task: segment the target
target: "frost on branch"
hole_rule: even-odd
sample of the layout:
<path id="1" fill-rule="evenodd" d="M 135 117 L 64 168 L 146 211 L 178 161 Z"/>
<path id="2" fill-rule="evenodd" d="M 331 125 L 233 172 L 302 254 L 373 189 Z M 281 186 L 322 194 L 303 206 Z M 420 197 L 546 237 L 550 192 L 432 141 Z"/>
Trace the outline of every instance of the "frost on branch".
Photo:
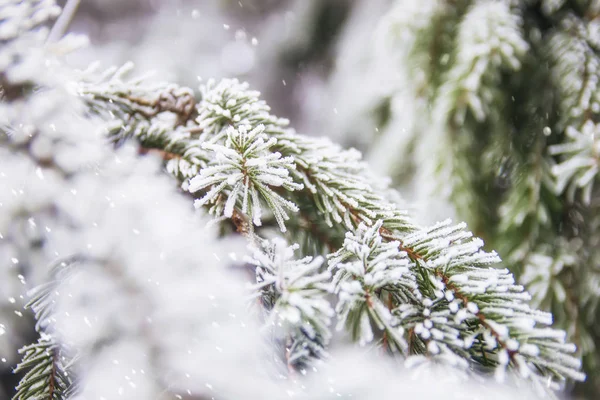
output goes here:
<path id="1" fill-rule="evenodd" d="M 392 153 L 412 156 L 414 172 L 402 176 L 406 166 L 390 165 L 387 173 L 399 180 L 398 187 L 405 193 L 416 190 L 416 196 L 426 200 L 424 219 L 441 207 L 431 204 L 426 185 L 431 185 L 434 193 L 441 193 L 456 210 L 458 218 L 467 220 L 469 227 L 502 255 L 503 263 L 531 293 L 533 306 L 552 312 L 555 326 L 566 331 L 583 359 L 588 378 L 584 384 L 576 384 L 576 390 L 597 392 L 599 376 L 598 332 L 596 325 L 600 295 L 598 288 L 598 214 L 600 199 L 598 185 L 597 134 L 600 111 L 598 84 L 600 76 L 598 1 L 430 1 L 418 6 L 409 0 L 399 0 L 383 22 L 385 27 L 391 27 L 387 38 L 396 39 L 391 50 L 402 57 L 400 70 L 407 83 L 397 88 L 395 96 L 411 104 L 428 103 L 419 114 L 420 125 L 406 123 L 415 113 L 397 107 L 384 125 L 387 130 L 375 156 L 399 143 L 400 150 Z"/>
<path id="2" fill-rule="evenodd" d="M 255 127 L 261 124 L 265 126 L 265 131 L 269 136 L 284 132 L 289 122 L 287 119 L 278 118 L 269 113 L 270 108 L 265 101 L 259 98 L 260 92 L 249 89 L 249 84 L 245 82 L 240 82 L 236 79 L 224 79 L 218 82 L 211 80 L 201 87 L 202 100 L 198 105 L 198 114 L 197 121 L 200 127 L 206 130 L 210 134 L 218 137 L 224 134 L 223 128 L 231 125 L 235 127 L 243 125 Z"/>
<path id="3" fill-rule="evenodd" d="M 459 47 L 454 66 L 448 73 L 447 82 L 440 90 L 440 95 L 452 106 L 457 108 L 450 110 L 453 123 L 459 126 L 463 124 L 468 112 L 475 120 L 480 122 L 489 117 L 493 109 L 492 104 L 496 97 L 495 86 L 499 84 L 502 70 L 518 70 L 521 66 L 521 60 L 528 49 L 528 43 L 522 38 L 520 18 L 511 11 L 507 2 L 489 1 L 482 1 L 474 4 L 468 11 L 460 25 L 457 39 Z"/>
<path id="4" fill-rule="evenodd" d="M 576 350 L 574 345 L 565 343 L 565 332 L 546 327 L 552 323 L 552 315 L 529 307 L 530 296 L 522 286 L 516 284 L 513 275 L 507 270 L 487 266 L 500 261 L 496 253 L 487 253 L 481 250 L 483 242 L 463 230 L 464 225 L 453 226 L 443 222 L 404 241 L 405 246 L 418 247 L 432 240 L 436 249 L 417 266 L 428 272 L 428 278 L 421 281 L 422 292 L 435 304 L 447 302 L 452 317 L 447 320 L 450 326 L 460 333 L 465 349 L 481 351 L 483 359 L 478 361 L 485 363 L 486 353 L 490 352 L 496 366 L 496 377 L 503 377 L 504 369 L 510 365 L 518 371 L 522 377 L 530 378 L 543 387 L 547 384 L 544 374 L 548 373 L 581 381 L 585 376 L 579 372 L 580 360 L 570 355 Z M 439 262 L 433 263 L 426 259 L 437 253 Z"/>
<path id="5" fill-rule="evenodd" d="M 568 198 L 573 202 L 576 189 L 581 189 L 584 203 L 589 204 L 591 200 L 594 182 L 598 174 L 600 161 L 600 126 L 589 120 L 585 122 L 580 131 L 570 126 L 565 131 L 567 142 L 548 147 L 551 155 L 560 155 L 564 157 L 563 161 L 552 167 L 552 171 L 557 180 L 556 185 L 556 190 L 561 194 L 566 188 Z"/>
<path id="6" fill-rule="evenodd" d="M 522 36 L 520 15 L 505 1 L 479 1 L 468 7 L 462 19 L 456 27 L 456 53 L 443 80 L 433 101 L 432 119 L 434 123 L 433 135 L 439 138 L 436 143 L 437 165 L 434 170 L 438 178 L 438 192 L 447 193 L 461 216 L 477 231 L 487 229 L 480 215 L 485 215 L 485 202 L 481 199 L 482 191 L 477 185 L 476 175 L 470 170 L 480 170 L 482 175 L 496 175 L 497 163 L 487 164 L 486 160 L 493 159 L 495 152 L 502 150 L 503 146 L 497 143 L 492 147 L 486 148 L 487 138 L 497 137 L 500 142 L 505 135 L 503 108 L 495 105 L 505 101 L 499 88 L 503 86 L 506 73 L 520 70 L 529 46 Z M 481 144 L 473 139 L 484 134 Z M 452 151 L 452 156 L 443 155 L 447 148 Z M 487 128 L 480 128 L 481 123 Z"/>
<path id="7" fill-rule="evenodd" d="M 281 157 L 280 153 L 269 151 L 277 142 L 277 138 L 269 138 L 263 134 L 265 128 L 262 124 L 249 131 L 249 127 L 242 125 L 237 128 L 229 127 L 227 131 L 227 138 L 224 145 L 204 141 L 202 147 L 213 153 L 213 160 L 207 167 L 200 170 L 199 174 L 190 180 L 188 190 L 193 193 L 209 187 L 206 194 L 195 203 L 198 208 L 206 204 L 215 204 L 212 209 L 221 209 L 224 216 L 231 219 L 235 205 L 245 214 L 251 214 L 254 225 L 261 225 L 261 199 L 267 204 L 273 213 L 282 232 L 286 232 L 285 222 L 289 217 L 286 211 L 299 211 L 295 204 L 279 195 L 273 188 L 282 188 L 290 191 L 302 189 L 302 185 L 294 182 L 290 176 L 290 170 L 295 168 L 292 157 Z M 227 191 L 227 201 L 223 201 L 223 196 L 219 196 L 223 191 Z"/>
<path id="8" fill-rule="evenodd" d="M 23 354 L 23 359 L 15 369 L 15 373 L 26 371 L 25 375 L 19 384 L 16 389 L 15 399 L 27 399 L 36 398 L 54 400 L 68 398 L 72 393 L 73 381 L 66 369 L 64 362 L 64 358 L 60 346 L 51 338 L 42 335 L 38 341 L 19 350 L 19 354 Z"/>
<path id="9" fill-rule="evenodd" d="M 559 121 L 556 128 L 562 133 L 569 125 L 576 129 L 580 129 L 587 119 L 595 120 L 600 113 L 600 96 L 598 92 L 598 80 L 600 76 L 600 59 L 597 53 L 600 43 L 594 23 L 580 20 L 571 13 L 567 13 L 560 21 L 560 29 L 552 34 L 547 43 L 548 57 L 551 63 L 551 74 L 558 98 Z M 595 13 L 591 9 L 590 14 Z"/>
<path id="10" fill-rule="evenodd" d="M 25 306 L 34 311 L 36 323 L 35 327 L 40 336 L 37 342 L 26 346 L 19 350 L 19 354 L 23 355 L 22 360 L 15 369 L 15 373 L 26 372 L 16 388 L 15 399 L 46 398 L 53 400 L 58 399 L 68 398 L 77 392 L 74 364 L 77 360 L 76 352 L 67 350 L 57 337 L 55 328 L 56 316 L 56 294 L 61 282 L 69 277 L 78 263 L 77 256 L 55 262 L 49 269 L 51 277 L 28 293 L 30 300 Z"/>
<path id="11" fill-rule="evenodd" d="M 480 251 L 483 242 L 464 230 L 464 225 L 452 226 L 446 221 L 426 230 L 418 231 L 405 237 L 400 241 L 386 242 L 381 234 L 381 222 L 369 228 L 360 225 L 356 234 L 349 234 L 342 249 L 332 256 L 330 266 L 336 273 L 334 280 L 339 297 L 337 310 L 340 320 L 363 343 L 373 340 L 374 334 L 369 319 L 375 320 L 374 325 L 383 333 L 382 342 L 385 347 L 393 344 L 407 355 L 425 354 L 456 366 L 467 368 L 466 358 L 486 368 L 495 368 L 498 379 L 503 380 L 506 368 L 515 368 L 522 377 L 531 379 L 543 389 L 547 373 L 579 380 L 584 377 L 578 370 L 581 361 L 571 355 L 575 350 L 574 345 L 564 344 L 565 333 L 544 327 L 552 323 L 551 315 L 530 308 L 527 304 L 530 297 L 507 270 L 498 269 L 490 266 L 500 261 L 496 254 Z"/>
<path id="12" fill-rule="evenodd" d="M 539 252 L 531 254 L 527 259 L 521 279 L 522 283 L 527 286 L 532 294 L 532 304 L 537 307 L 548 309 L 554 300 L 567 305 L 570 301 L 567 290 L 560 277 L 576 266 L 577 259 L 575 246 L 559 241 L 553 246 L 545 246 L 541 248 Z M 577 307 L 573 303 L 567 307 Z"/>
<path id="13" fill-rule="evenodd" d="M 298 245 L 288 246 L 282 238 L 276 238 L 270 241 L 263 241 L 260 249 L 255 250 L 252 257 L 247 260 L 256 267 L 257 294 L 267 314 L 266 327 L 272 330 L 274 337 L 283 341 L 287 366 L 297 368 L 306 366 L 316 359 L 323 359 L 326 355 L 325 348 L 331 338 L 329 327 L 334 313 L 327 298 L 330 291 L 330 273 L 320 271 L 323 261 L 322 257 L 306 257 L 296 260 L 294 254 L 298 249 Z"/>
<path id="14" fill-rule="evenodd" d="M 378 232 L 382 225 L 380 221 L 371 227 L 361 225 L 356 233 L 347 233 L 343 248 L 332 254 L 329 263 L 329 268 L 335 272 L 333 280 L 339 300 L 336 309 L 338 316 L 338 330 L 345 325 L 355 339 L 363 345 L 374 339 L 371 321 L 382 331 L 391 345 L 405 353 L 408 345 L 403 337 L 404 328 L 393 319 L 390 307 L 392 303 L 392 296 L 398 296 L 398 301 L 405 303 L 413 297 L 417 287 L 414 275 L 409 273 L 409 258 L 405 252 L 398 252 L 398 242 L 384 243 Z"/>

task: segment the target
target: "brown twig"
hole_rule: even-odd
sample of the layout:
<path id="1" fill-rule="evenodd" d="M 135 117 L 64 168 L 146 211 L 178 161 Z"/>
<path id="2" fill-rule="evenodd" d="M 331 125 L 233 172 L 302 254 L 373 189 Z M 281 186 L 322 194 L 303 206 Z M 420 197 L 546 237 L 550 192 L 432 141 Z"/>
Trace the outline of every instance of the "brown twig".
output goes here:
<path id="1" fill-rule="evenodd" d="M 247 236 L 250 232 L 249 224 L 247 216 L 235 208 L 234 207 L 231 220 L 235 226 L 237 232 L 245 236 Z"/>
<path id="2" fill-rule="evenodd" d="M 379 230 L 380 234 L 384 239 L 394 241 L 394 240 L 399 242 L 398 249 L 402 251 L 406 252 L 411 259 L 416 260 L 420 259 L 421 260 L 425 260 L 425 257 L 419 254 L 413 249 L 409 247 L 404 245 L 402 241 L 394 236 L 392 232 L 386 228 L 382 226 Z"/>
<path id="3" fill-rule="evenodd" d="M 48 385 L 49 390 L 48 394 L 48 398 L 50 399 L 54 399 L 54 395 L 56 388 L 55 389 L 56 369 L 56 363 L 58 360 L 58 354 L 56 349 L 53 349 L 53 353 L 52 362 L 49 380 Z"/>

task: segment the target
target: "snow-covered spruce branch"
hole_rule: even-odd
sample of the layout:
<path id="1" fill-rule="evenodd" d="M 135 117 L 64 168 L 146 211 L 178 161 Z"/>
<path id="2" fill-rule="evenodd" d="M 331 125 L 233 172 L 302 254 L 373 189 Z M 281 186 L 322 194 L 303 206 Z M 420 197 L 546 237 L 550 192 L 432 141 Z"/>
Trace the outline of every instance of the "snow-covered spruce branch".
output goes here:
<path id="1" fill-rule="evenodd" d="M 38 341 L 19 350 L 19 354 L 23 354 L 23 358 L 21 362 L 15 370 L 15 373 L 27 372 L 17 387 L 17 391 L 14 397 L 16 399 L 30 399 L 35 398 L 55 400 L 67 399 L 72 393 L 72 380 L 68 373 L 64 364 L 64 357 L 61 353 L 60 345 L 58 345 L 52 337 L 43 335 Z"/>
<path id="2" fill-rule="evenodd" d="M 426 230 L 417 226 L 389 200 L 385 182 L 372 176 L 356 151 L 342 149 L 326 140 L 301 136 L 286 127 L 285 121 L 270 115 L 268 106 L 246 85 L 231 79 L 215 84 L 211 82 L 202 88 L 202 99 L 197 106 L 197 119 L 184 127 L 173 126 L 172 131 L 156 130 L 164 139 L 147 141 L 144 135 L 137 137 L 143 147 L 171 140 L 187 142 L 178 146 L 187 150 L 167 160 L 167 168 L 180 178 L 184 188 L 198 194 L 201 204 L 207 204 L 217 217 L 241 215 L 245 224 L 263 225 L 264 214 L 244 215 L 249 203 L 266 205 L 281 225 L 281 199 L 294 205 L 312 221 L 324 220 L 331 229 L 321 232 L 333 238 L 342 230 L 347 232 L 344 243 L 329 266 L 338 273 L 339 315 L 363 343 L 374 339 L 373 327 L 383 334 L 381 342 L 398 349 L 407 356 L 419 354 L 434 358 L 440 354 L 455 364 L 496 368 L 500 376 L 507 366 L 545 387 L 549 378 L 556 389 L 556 379 L 583 379 L 577 359 L 571 356 L 576 347 L 565 343 L 565 333 L 544 327 L 552 323 L 552 316 L 527 307 L 529 296 L 507 270 L 493 268 L 499 260 L 496 254 L 481 251 L 482 242 L 464 230 L 465 226 L 442 223 Z M 261 139 L 254 145 L 240 147 L 230 138 L 247 135 L 249 131 Z M 252 187 L 258 184 L 266 185 L 270 191 L 262 191 L 263 199 L 252 200 Z M 172 165 L 185 163 L 187 171 L 195 171 L 191 176 L 182 176 L 181 169 Z M 248 158 L 257 147 L 263 152 L 248 165 Z M 285 160 L 285 167 L 269 166 L 270 160 Z M 88 91 L 85 95 L 91 103 L 101 101 Z M 111 113 L 117 109 L 113 102 L 104 105 Z M 199 133 L 194 138 L 183 133 L 192 130 Z M 289 236 L 293 239 L 297 233 L 286 226 Z M 128 132 L 126 119 L 122 119 L 124 132 Z M 188 157 L 193 146 L 193 157 Z"/>
<path id="3" fill-rule="evenodd" d="M 598 179 L 598 145 L 596 137 L 597 124 L 600 114 L 600 97 L 598 93 L 598 80 L 600 76 L 600 58 L 598 54 L 600 47 L 600 40 L 592 23 L 568 14 L 560 21 L 562 27 L 550 38 L 548 52 L 551 56 L 553 77 L 557 83 L 557 91 L 560 96 L 559 106 L 562 113 L 556 128 L 563 134 L 559 143 L 552 145 L 548 149 L 550 155 L 559 155 L 560 164 L 554 166 L 552 171 L 556 179 L 556 192 L 563 193 L 566 189 L 566 196 L 569 203 L 575 202 L 577 190 L 581 190 L 582 201 L 586 204 L 590 203 L 594 181 Z"/>
<path id="4" fill-rule="evenodd" d="M 253 225 L 261 226 L 262 210 L 261 203 L 266 203 L 273 214 L 282 232 L 286 230 L 285 221 L 289 219 L 286 209 L 292 212 L 299 211 L 295 204 L 279 195 L 273 188 L 281 188 L 291 191 L 303 189 L 303 185 L 294 182 L 289 171 L 295 168 L 292 157 L 281 157 L 280 153 L 269 151 L 278 140 L 274 138 L 266 138 L 263 134 L 265 125 L 260 125 L 249 131 L 249 126 L 242 125 L 236 129 L 232 127 L 227 129 L 225 145 L 208 142 L 201 143 L 202 148 L 211 152 L 216 162 L 200 170 L 198 175 L 190 180 L 188 190 L 194 193 L 207 188 L 211 189 L 194 204 L 198 207 L 212 203 L 217 205 L 216 213 L 231 218 L 236 204 L 241 203 L 241 213 L 252 216 Z M 214 201 L 226 191 L 228 192 L 226 203 Z"/>
<path id="5" fill-rule="evenodd" d="M 76 360 L 76 356 L 64 348 L 64 343 L 60 343 L 57 339 L 54 324 L 56 309 L 56 294 L 58 289 L 74 270 L 78 262 L 77 257 L 69 257 L 68 259 L 56 261 L 49 269 L 50 278 L 29 293 L 30 299 L 26 306 L 34 311 L 36 322 L 36 330 L 40 335 L 37 342 L 26 346 L 19 350 L 19 354 L 22 354 L 22 360 L 15 369 L 15 373 L 26 372 L 16 388 L 15 399 L 46 398 L 52 400 L 59 400 L 69 398 L 76 393 L 76 388 L 73 364 Z"/>
<path id="6" fill-rule="evenodd" d="M 564 328 L 583 356 L 589 379 L 575 390 L 598 392 L 598 333 L 594 322 L 598 315 L 598 262 L 596 214 L 599 194 L 595 131 L 600 117 L 598 82 L 600 77 L 598 1 L 505 1 L 471 0 L 450 2 L 432 1 L 419 8 L 409 0 L 397 0 L 395 6 L 383 20 L 388 39 L 398 39 L 390 50 L 402 55 L 403 78 L 410 81 L 398 90 L 398 98 L 410 104 L 419 104 L 425 97 L 433 107 L 418 113 L 421 125 L 406 123 L 408 112 L 401 109 L 387 122 L 385 138 L 395 135 L 395 140 L 384 141 L 379 147 L 386 151 L 397 143 L 395 154 L 413 154 L 414 179 L 398 183 L 410 193 L 412 183 L 418 195 L 433 176 L 437 177 L 433 192 L 449 194 L 448 200 L 471 228 L 502 255 L 503 262 L 532 293 L 532 306 L 553 312 L 556 327 Z M 428 215 L 434 196 L 422 196 Z M 390 176 L 399 177 L 398 167 L 388 166 Z M 438 157 L 431 157 L 431 146 L 439 147 Z M 408 133 L 400 133 L 398 128 L 408 127 Z M 436 170 L 440 161 L 446 164 Z"/>
<path id="7" fill-rule="evenodd" d="M 275 340 L 281 340 L 285 353 L 285 358 L 288 368 L 302 369 L 307 367 L 310 361 L 316 359 L 324 359 L 326 355 L 325 347 L 331 338 L 329 327 L 334 312 L 327 298 L 331 290 L 330 273 L 318 271 L 325 260 L 321 257 L 306 257 L 297 260 L 293 257 L 299 246 L 288 246 L 282 238 L 276 238 L 270 241 L 261 241 L 260 248 L 255 249 L 253 257 L 248 259 L 249 264 L 256 266 L 257 290 L 255 294 L 259 297 L 266 315 L 266 327 L 272 330 Z"/>
<path id="8" fill-rule="evenodd" d="M 568 141 L 563 143 L 551 146 L 548 148 L 550 155 L 561 155 L 565 157 L 562 162 L 553 166 L 552 171 L 556 178 L 556 189 L 560 192 L 567 190 L 567 197 L 572 201 L 574 201 L 576 191 L 581 188 L 583 200 L 588 205 L 591 200 L 594 183 L 598 176 L 600 164 L 600 148 L 599 125 L 594 123 L 592 120 L 587 120 L 583 125 L 580 132 L 570 125 L 565 132 Z"/>

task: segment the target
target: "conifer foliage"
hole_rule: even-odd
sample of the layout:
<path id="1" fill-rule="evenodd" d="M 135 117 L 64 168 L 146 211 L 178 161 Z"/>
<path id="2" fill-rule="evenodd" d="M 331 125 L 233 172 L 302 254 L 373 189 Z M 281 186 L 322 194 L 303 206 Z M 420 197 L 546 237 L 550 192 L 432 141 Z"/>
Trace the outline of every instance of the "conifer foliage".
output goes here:
<path id="1" fill-rule="evenodd" d="M 65 366 L 61 363 L 60 347 L 51 339 L 42 337 L 35 343 L 22 348 L 19 352 L 23 354 L 23 360 L 15 370 L 15 374 L 23 371 L 27 371 L 18 388 L 14 398 L 45 398 L 53 400 L 57 400 L 68 398 L 68 390 L 73 387 L 71 380 L 65 371 Z"/>
<path id="2" fill-rule="evenodd" d="M 506 265 L 532 293 L 534 305 L 553 313 L 558 324 L 578 346 L 590 375 L 588 393 L 596 393 L 600 387 L 596 372 L 599 365 L 598 299 L 600 295 L 598 275 L 598 160 L 598 141 L 597 128 L 600 105 L 598 97 L 599 29 L 600 2 L 593 0 L 495 0 L 427 1 L 417 6 L 408 0 L 398 0 L 382 22 L 381 36 L 404 78 L 402 88 L 385 101 L 390 104 L 404 96 L 421 117 L 402 133 L 397 128 L 407 112 L 396 107 L 380 127 L 383 132 L 376 147 L 385 146 L 390 137 L 402 135 L 402 139 L 394 141 L 398 154 L 412 150 L 413 157 L 403 162 L 382 167 L 397 178 L 396 187 L 410 186 L 411 177 L 401 178 L 402 170 L 412 170 L 419 181 L 434 180 L 428 193 L 441 195 L 454 206 L 458 216 L 500 253 Z"/>
<path id="3" fill-rule="evenodd" d="M 123 363 L 136 362 L 147 367 L 125 369 L 126 384 L 120 385 L 117 378 L 107 380 L 117 394 L 149 399 L 159 395 L 217 395 L 226 398 L 283 398 L 275 376 L 265 364 L 257 372 L 249 360 L 279 359 L 279 376 L 307 375 L 308 367 L 328 362 L 332 320 L 360 344 L 379 347 L 409 367 L 441 363 L 470 375 L 493 375 L 501 382 L 509 375 L 540 393 L 554 393 L 568 381 L 584 380 L 575 346 L 566 341 L 566 332 L 551 328 L 552 315 L 529 306 L 531 297 L 507 269 L 499 268 L 498 254 L 482 250 L 483 241 L 473 236 L 464 225 L 445 221 L 426 228 L 414 223 L 396 204 L 386 181 L 372 174 L 356 150 L 345 150 L 329 141 L 296 134 L 285 120 L 272 115 L 266 103 L 247 84 L 231 79 L 205 83 L 197 96 L 193 89 L 128 77 L 130 66 L 99 73 L 97 68 L 74 72 L 60 62 L 58 52 L 66 50 L 67 42 L 46 42 L 48 32 L 42 24 L 56 12 L 51 1 L 13 0 L 0 8 L 5 46 L 0 50 L 0 75 L 2 87 L 2 153 L 17 164 L 9 169 L 19 177 L 32 170 L 52 176 L 52 185 L 34 206 L 21 199 L 7 201 L 13 216 L 56 225 L 33 244 L 14 235 L 1 238 L 10 250 L 26 254 L 34 246 L 42 254 L 27 261 L 31 270 L 45 271 L 45 262 L 58 257 L 69 267 L 68 275 L 59 275 L 59 289 L 50 292 L 38 289 L 33 308 L 44 320 L 37 326 L 41 340 L 25 348 L 20 370 L 28 370 L 14 399 L 63 398 L 92 396 L 111 390 L 102 374 Z M 240 304 L 245 295 L 235 274 L 229 274 L 220 246 L 239 248 L 234 239 L 243 236 L 253 250 L 246 260 L 253 273 L 251 293 L 260 312 L 248 315 Z M 52 57 L 53 75 L 35 73 L 46 60 L 40 53 Z M 42 104 L 60 119 L 48 125 L 46 113 L 31 115 Z M 158 158 L 173 178 L 168 180 L 153 167 Z M 223 240 L 204 226 L 209 213 Z M 262 351 L 263 339 L 276 357 L 255 356 Z M 74 361 L 65 363 L 60 350 L 68 348 Z M 199 219 L 191 218 L 187 206 L 195 205 Z M 0 230 L 12 233 L 10 218 Z M 185 197 L 172 192 L 175 181 Z M 55 95 L 62 101 L 49 103 L 47 95 Z"/>

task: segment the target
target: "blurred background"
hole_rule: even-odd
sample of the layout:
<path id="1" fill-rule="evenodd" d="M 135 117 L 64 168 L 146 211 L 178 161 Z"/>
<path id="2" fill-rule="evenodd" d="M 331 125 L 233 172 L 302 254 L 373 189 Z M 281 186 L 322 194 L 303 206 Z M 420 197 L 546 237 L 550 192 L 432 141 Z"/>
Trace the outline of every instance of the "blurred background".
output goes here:
<path id="1" fill-rule="evenodd" d="M 245 80 L 261 92 L 276 114 L 289 118 L 296 129 L 315 135 L 339 135 L 328 125 L 346 112 L 350 105 L 338 104 L 340 99 L 360 91 L 363 82 L 344 82 L 346 89 L 342 95 L 335 82 L 337 75 L 357 66 L 357 61 L 366 56 L 365 49 L 373 44 L 372 37 L 379 19 L 391 4 L 389 0 L 97 0 L 83 0 L 71 25 L 71 31 L 84 33 L 90 36 L 92 44 L 87 53 L 78 53 L 76 62 L 83 64 L 98 60 L 104 65 L 119 65 L 133 60 L 139 72 L 155 71 L 158 78 L 197 88 L 198 79 L 233 77 Z"/>

